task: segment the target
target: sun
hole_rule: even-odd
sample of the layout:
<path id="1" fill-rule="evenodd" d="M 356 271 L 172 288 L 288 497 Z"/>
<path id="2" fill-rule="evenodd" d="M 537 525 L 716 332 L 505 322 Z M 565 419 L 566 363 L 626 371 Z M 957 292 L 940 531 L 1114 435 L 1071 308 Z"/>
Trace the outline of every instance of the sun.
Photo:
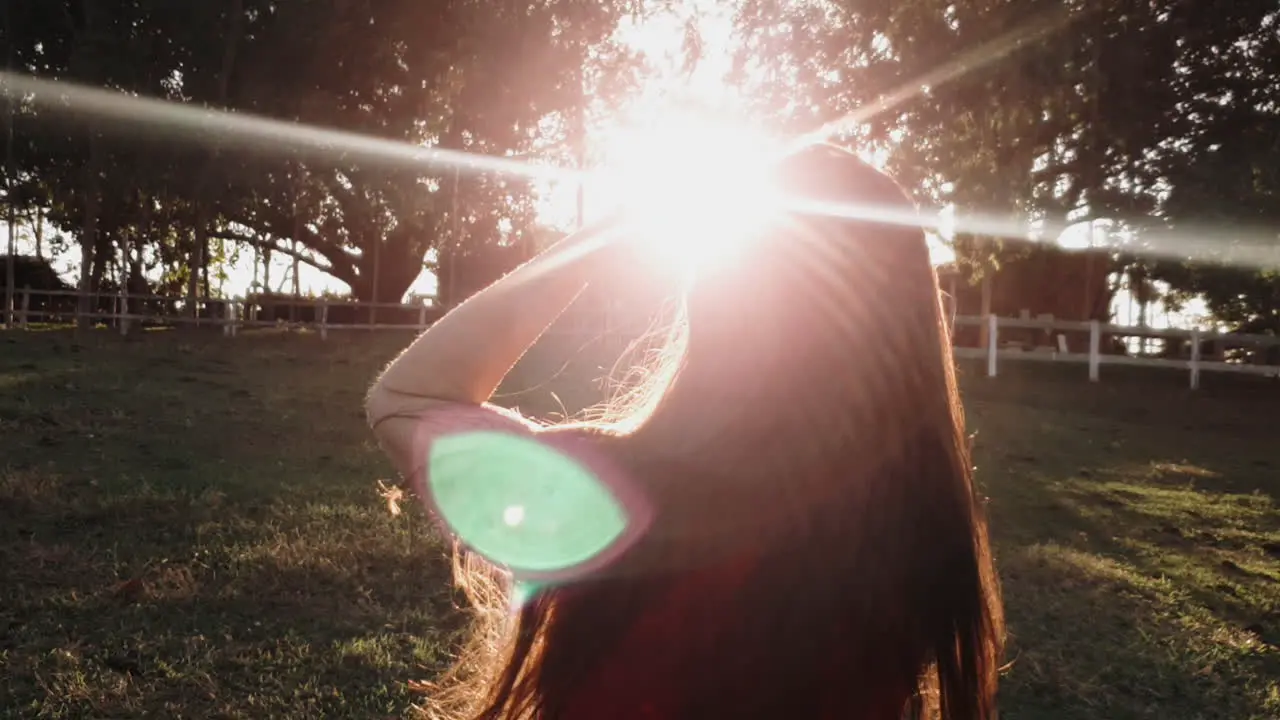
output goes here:
<path id="1" fill-rule="evenodd" d="M 781 195 L 772 182 L 770 167 L 780 144 L 763 134 L 746 128 L 695 115 L 668 116 L 660 125 L 618 131 L 609 138 L 605 168 L 597 176 L 603 194 L 611 196 L 625 223 L 627 237 L 658 261 L 699 267 L 734 257 L 760 233 L 770 217 L 782 207 Z"/>

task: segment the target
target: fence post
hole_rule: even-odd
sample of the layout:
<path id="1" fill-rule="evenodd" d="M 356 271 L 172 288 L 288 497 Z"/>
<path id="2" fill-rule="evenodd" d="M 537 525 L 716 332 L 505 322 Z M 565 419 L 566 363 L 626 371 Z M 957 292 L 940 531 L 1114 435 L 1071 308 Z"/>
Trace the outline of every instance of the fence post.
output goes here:
<path id="1" fill-rule="evenodd" d="M 129 317 L 132 306 L 129 301 L 128 289 L 126 286 L 119 295 L 121 312 L 119 319 L 119 328 L 121 336 L 127 336 L 130 328 L 131 321 Z"/>
<path id="2" fill-rule="evenodd" d="M 423 331 L 426 327 L 426 313 L 427 307 L 424 301 L 419 305 L 418 320 L 418 329 Z"/>
<path id="3" fill-rule="evenodd" d="M 1190 373 L 1190 389 L 1195 390 L 1199 388 L 1200 373 L 1201 338 L 1200 329 L 1192 329 L 1190 340 L 1191 344 L 1189 365 Z"/>
<path id="4" fill-rule="evenodd" d="M 234 337 L 236 333 L 236 321 L 238 316 L 237 309 L 237 301 L 234 297 L 226 300 L 224 307 L 224 314 L 223 333 L 224 337 Z"/>
<path id="5" fill-rule="evenodd" d="M 1090 381 L 1095 382 L 1099 381 L 1100 359 L 1101 359 L 1100 346 L 1101 335 L 1100 330 L 1100 322 L 1096 319 L 1090 321 L 1089 364 L 1089 377 Z"/>
<path id="6" fill-rule="evenodd" d="M 19 316 L 19 326 L 24 330 L 28 328 L 30 301 L 30 288 L 27 286 L 23 288 L 21 298 L 21 310 Z"/>
<path id="7" fill-rule="evenodd" d="M 999 343 L 998 338 L 998 317 L 993 313 L 988 316 L 988 358 L 987 371 L 988 377 L 997 377 L 997 360 Z"/>
<path id="8" fill-rule="evenodd" d="M 327 320 L 329 305 L 327 296 L 321 299 L 320 312 L 320 316 L 319 320 L 320 324 L 320 333 L 322 341 L 327 339 Z"/>

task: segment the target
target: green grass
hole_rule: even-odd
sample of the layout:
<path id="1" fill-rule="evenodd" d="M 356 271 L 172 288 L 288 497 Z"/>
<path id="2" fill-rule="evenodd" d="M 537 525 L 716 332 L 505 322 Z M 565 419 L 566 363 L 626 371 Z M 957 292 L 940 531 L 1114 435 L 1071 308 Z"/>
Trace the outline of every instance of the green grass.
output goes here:
<path id="1" fill-rule="evenodd" d="M 161 331 L 129 343 L 101 332 L 77 341 L 63 332 L 0 333 L 0 717 L 400 717 L 418 700 L 408 687 L 444 666 L 459 630 L 444 550 L 416 508 L 393 518 L 376 487 L 390 473 L 363 426 L 360 402 L 364 386 L 407 336 L 251 334 L 234 339 Z M 1280 387 L 1207 375 L 1203 391 L 1188 393 L 1183 374 L 1107 371 L 1100 385 L 1085 382 L 1083 369 L 1007 365 L 1000 380 L 964 379 L 980 474 L 990 506 L 1012 637 L 1010 666 L 1002 687 L 1002 718 L 1275 718 L 1280 714 L 1280 425 Z M 557 374 L 558 360 L 547 349 L 532 354 L 504 398 L 534 414 L 579 405 L 595 392 L 578 366 Z"/>

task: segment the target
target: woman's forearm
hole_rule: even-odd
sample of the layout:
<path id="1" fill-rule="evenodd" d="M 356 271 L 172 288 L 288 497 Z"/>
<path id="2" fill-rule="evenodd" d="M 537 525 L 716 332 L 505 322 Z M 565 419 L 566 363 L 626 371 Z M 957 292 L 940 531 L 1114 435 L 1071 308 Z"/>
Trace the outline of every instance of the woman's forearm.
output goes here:
<path id="1" fill-rule="evenodd" d="M 510 369 L 555 319 L 574 301 L 607 258 L 589 243 L 603 241 L 598 227 L 567 240 L 544 255 L 530 261 L 458 306 L 425 331 L 387 368 L 370 391 L 368 411 L 372 423 L 380 417 L 412 410 L 415 402 L 438 400 L 478 403 L 488 400 Z"/>
<path id="2" fill-rule="evenodd" d="M 470 299 L 442 318 L 405 350 L 387 369 L 375 384 L 373 391 L 435 399 L 479 403 L 489 398 L 512 367 L 542 333 L 568 306 L 586 285 L 586 281 L 542 283 L 539 277 L 527 286 L 513 286 L 505 282 L 515 278 L 510 276 Z"/>

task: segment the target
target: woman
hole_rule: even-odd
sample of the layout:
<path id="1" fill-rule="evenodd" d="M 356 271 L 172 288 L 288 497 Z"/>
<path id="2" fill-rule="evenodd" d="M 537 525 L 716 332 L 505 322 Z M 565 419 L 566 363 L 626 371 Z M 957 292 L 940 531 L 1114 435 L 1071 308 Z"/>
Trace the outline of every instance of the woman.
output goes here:
<path id="1" fill-rule="evenodd" d="M 436 703 L 457 718 L 835 718 L 895 720 L 904 714 L 972 720 L 992 718 L 1003 632 L 1001 605 L 980 504 L 975 497 L 946 329 L 924 235 L 917 226 L 851 220 L 836 213 L 791 213 L 766 230 L 736 261 L 701 273 L 685 292 L 684 338 L 669 354 L 671 372 L 652 372 L 647 403 L 636 403 L 627 424 L 544 428 L 485 404 L 513 364 L 588 283 L 629 266 L 626 243 L 583 254 L 573 238 L 548 258 L 535 259 L 453 310 L 394 361 L 368 395 L 368 415 L 381 443 L 402 473 L 422 490 L 424 444 L 439 434 L 486 426 L 547 441 L 565 435 L 587 439 L 646 500 L 652 517 L 643 533 L 604 568 L 539 593 L 465 658 Z M 779 166 L 783 190 L 813 206 L 853 203 L 900 216 L 915 209 L 896 183 L 844 151 L 823 144 L 794 153 Z"/>

